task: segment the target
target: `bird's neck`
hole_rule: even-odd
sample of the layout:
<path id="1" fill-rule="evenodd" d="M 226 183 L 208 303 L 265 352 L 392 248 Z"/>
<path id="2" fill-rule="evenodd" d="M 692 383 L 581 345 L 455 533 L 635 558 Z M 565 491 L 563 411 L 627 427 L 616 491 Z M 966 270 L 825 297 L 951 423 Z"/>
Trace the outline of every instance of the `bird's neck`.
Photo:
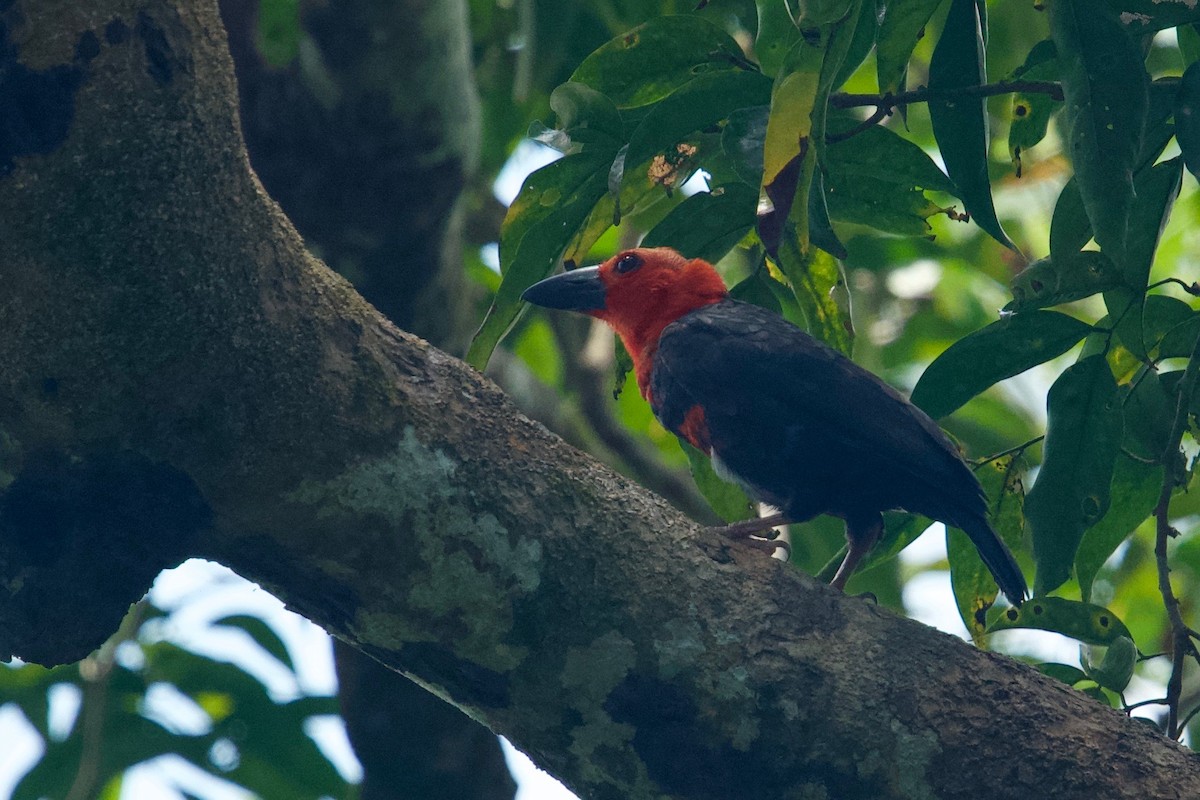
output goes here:
<path id="1" fill-rule="evenodd" d="M 719 295 L 695 298 L 686 305 L 676 308 L 667 307 L 652 315 L 639 316 L 631 319 L 606 319 L 620 337 L 634 364 L 634 371 L 640 393 L 647 401 L 651 401 L 650 382 L 654 358 L 661 335 L 667 326 L 689 313 L 703 307 L 719 302 L 728 296 L 723 292 Z"/>

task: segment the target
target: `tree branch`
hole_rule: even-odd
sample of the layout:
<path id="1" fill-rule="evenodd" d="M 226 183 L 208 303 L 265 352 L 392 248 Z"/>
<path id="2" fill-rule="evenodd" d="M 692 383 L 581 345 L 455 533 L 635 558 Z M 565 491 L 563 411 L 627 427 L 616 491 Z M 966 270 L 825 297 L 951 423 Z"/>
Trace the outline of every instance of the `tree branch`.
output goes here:
<path id="1" fill-rule="evenodd" d="M 601 467 L 520 415 L 494 385 L 460 362 L 389 325 L 344 282 L 313 259 L 248 169 L 237 126 L 235 89 L 214 2 L 99 0 L 87 6 L 25 2 L 7 55 L 32 72 L 56 69 L 54 108 L 70 119 L 15 156 L 0 182 L 0 388 L 1 470 L 20 482 L 34 452 L 136 454 L 135 463 L 183 476 L 200 499 L 191 551 L 229 564 L 344 640 L 424 684 L 505 735 L 584 796 L 639 798 L 1057 798 L 1200 796 L 1200 762 L 1176 743 L 1011 659 L 989 653 L 813 582 L 785 565 L 737 548 L 689 523 L 661 500 Z M 66 535 L 42 563 L 0 541 L 0 649 L 70 653 L 85 645 L 86 632 L 20 626 L 32 582 L 100 571 L 131 540 L 115 525 L 104 547 Z M 65 613 L 117 599 L 59 592 L 41 596 Z M 8 531 L 31 540 L 38 523 L 25 518 Z M 83 546 L 91 558 L 62 562 L 59 553 Z"/>
<path id="2" fill-rule="evenodd" d="M 1200 380 L 1200 339 L 1193 348 L 1186 370 L 1177 388 L 1177 406 L 1167 445 L 1163 453 L 1164 479 L 1155 511 L 1156 527 L 1155 553 L 1159 588 L 1170 625 L 1172 646 L 1171 651 L 1172 672 L 1167 685 L 1167 735 L 1174 739 L 1181 736 L 1184 726 L 1180 722 L 1180 701 L 1182 690 L 1184 666 L 1189 656 L 1200 662 L 1200 654 L 1194 641 L 1198 634 L 1188 626 L 1183 618 L 1179 601 L 1171 586 L 1168 541 L 1179 534 L 1169 523 L 1170 500 L 1175 488 L 1180 482 L 1182 437 L 1187 428 L 1187 420 L 1191 410 L 1191 402 Z"/>
<path id="3" fill-rule="evenodd" d="M 1062 85 L 1056 82 L 1016 80 L 947 89 L 933 89 L 925 87 L 898 93 L 890 93 L 879 95 L 838 93 L 830 96 L 829 103 L 831 107 L 844 109 L 867 106 L 890 109 L 901 106 L 938 100 L 947 100 L 959 98 L 982 98 L 1019 92 L 1045 94 L 1056 100 L 1063 100 Z"/>

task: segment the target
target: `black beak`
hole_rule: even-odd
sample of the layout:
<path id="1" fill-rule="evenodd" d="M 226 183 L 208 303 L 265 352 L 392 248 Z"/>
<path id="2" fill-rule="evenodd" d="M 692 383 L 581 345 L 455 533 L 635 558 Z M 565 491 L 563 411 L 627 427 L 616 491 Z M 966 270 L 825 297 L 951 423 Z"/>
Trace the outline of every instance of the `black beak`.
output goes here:
<path id="1" fill-rule="evenodd" d="M 547 308 L 585 312 L 603 310 L 605 306 L 606 289 L 599 275 L 599 267 L 593 266 L 569 271 L 543 280 L 529 287 L 522 295 L 522 299 L 533 304 Z"/>

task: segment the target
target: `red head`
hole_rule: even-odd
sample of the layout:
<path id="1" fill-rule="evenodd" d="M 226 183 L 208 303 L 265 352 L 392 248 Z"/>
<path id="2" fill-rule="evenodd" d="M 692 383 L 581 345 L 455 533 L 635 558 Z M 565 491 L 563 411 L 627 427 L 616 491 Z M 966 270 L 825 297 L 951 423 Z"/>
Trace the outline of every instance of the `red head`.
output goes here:
<path id="1" fill-rule="evenodd" d="M 542 281 L 528 288 L 521 297 L 529 302 L 550 308 L 573 310 L 587 313 L 606 322 L 619 334 L 634 361 L 639 387 L 646 394 L 653 355 L 663 329 L 673 321 L 694 310 L 727 298 L 727 291 L 720 276 L 710 264 L 700 259 L 688 260 L 673 249 L 662 247 L 625 250 L 596 267 L 577 269 Z"/>

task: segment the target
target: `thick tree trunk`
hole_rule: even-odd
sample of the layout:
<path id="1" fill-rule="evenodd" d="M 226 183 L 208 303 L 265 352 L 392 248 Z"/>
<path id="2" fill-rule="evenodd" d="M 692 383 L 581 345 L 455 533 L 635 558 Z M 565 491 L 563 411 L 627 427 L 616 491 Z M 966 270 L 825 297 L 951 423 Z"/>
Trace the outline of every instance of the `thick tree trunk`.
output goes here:
<path id="1" fill-rule="evenodd" d="M 0 514 L 0 650 L 48 662 L 76 659 L 116 627 L 97 608 L 118 614 L 146 588 L 145 572 L 191 553 L 213 557 L 265 585 L 300 613 L 439 693 L 514 741 L 584 796 L 599 798 L 1189 798 L 1200 796 L 1200 758 L 1144 727 L 1025 667 L 828 589 L 774 561 L 731 547 L 523 418 L 494 386 L 466 366 L 388 324 L 342 280 L 312 258 L 247 167 L 236 120 L 236 95 L 215 2 L 50 4 L 28 0 L 5 6 L 0 78 L 42 91 L 8 92 L 29 126 L 10 125 L 0 144 L 0 469 L 7 485 Z M 108 528 L 80 530 L 57 497 L 112 511 Z M 133 546 L 141 573 L 116 563 Z M 61 591 L 88 581 L 88 593 Z"/>
<path id="2" fill-rule="evenodd" d="M 243 134 L 252 167 L 310 247 L 353 282 L 364 297 L 399 326 L 450 352 L 462 352 L 475 325 L 463 263 L 459 198 L 477 160 L 480 133 L 465 0 L 347 0 L 313 9 L 300 19 L 304 58 L 276 68 L 267 63 L 259 48 L 259 1 L 221 0 L 220 9 L 236 71 Z M 511 800 L 517 790 L 496 736 L 457 709 L 354 648 L 339 644 L 334 650 L 339 682 L 339 701 L 351 743 L 363 768 L 361 800 L 401 798 Z"/>

